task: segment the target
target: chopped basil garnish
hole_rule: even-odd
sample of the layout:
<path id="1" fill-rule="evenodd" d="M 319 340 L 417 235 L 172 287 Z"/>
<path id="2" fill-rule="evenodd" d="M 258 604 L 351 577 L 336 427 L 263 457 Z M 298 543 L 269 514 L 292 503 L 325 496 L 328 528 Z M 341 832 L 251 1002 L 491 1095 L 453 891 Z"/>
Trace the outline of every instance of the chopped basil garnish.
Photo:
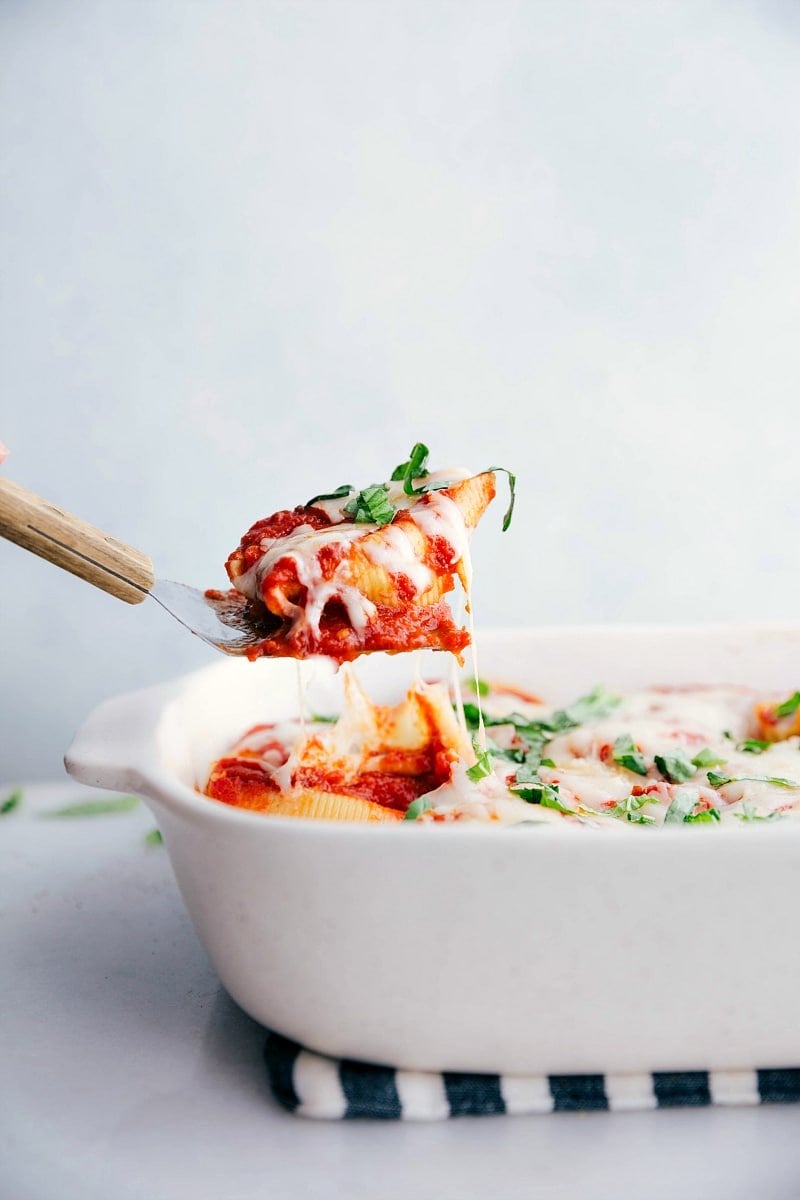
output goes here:
<path id="1" fill-rule="evenodd" d="M 512 726 L 520 740 L 530 749 L 537 747 L 541 753 L 541 748 L 557 734 L 576 727 L 589 720 L 602 718 L 607 715 L 620 703 L 620 699 L 599 686 L 564 709 L 557 710 L 548 718 L 531 718 L 515 711 L 501 716 L 483 715 L 484 725 L 488 728 L 498 726 Z M 466 726 L 472 730 L 479 728 L 480 712 L 478 705 L 468 702 L 463 705 Z"/>
<path id="2" fill-rule="evenodd" d="M 698 799 L 695 793 L 691 791 L 679 791 L 673 799 L 669 807 L 665 816 L 665 824 L 670 823 L 684 823 L 687 817 L 696 806 Z"/>
<path id="3" fill-rule="evenodd" d="M 522 747 L 500 748 L 492 739 L 487 739 L 487 746 L 493 757 L 519 764 L 525 761 L 526 755 L 525 751 Z"/>
<path id="4" fill-rule="evenodd" d="M 467 686 L 476 694 L 483 697 L 489 695 L 491 691 L 491 687 L 489 683 L 479 678 L 471 677 L 467 679 Z"/>
<path id="5" fill-rule="evenodd" d="M 672 753 L 661 755 L 655 755 L 655 764 L 659 772 L 669 781 L 675 783 L 685 782 L 696 774 L 696 769 L 683 750 L 679 749 Z"/>
<path id="6" fill-rule="evenodd" d="M 390 500 L 387 488 L 384 484 L 376 484 L 358 492 L 356 496 L 345 506 L 343 511 L 356 523 L 374 523 L 380 526 L 390 523 L 393 519 L 396 509 Z"/>
<path id="7" fill-rule="evenodd" d="M 600 719 L 610 714 L 622 701 L 619 697 L 607 691 L 602 685 L 598 685 L 587 694 L 562 710 L 557 710 L 550 719 L 549 728 L 556 732 L 561 732 L 592 720 Z"/>
<path id="8" fill-rule="evenodd" d="M 542 807 L 551 808 L 568 815 L 575 815 L 573 810 L 563 805 L 559 799 L 557 794 L 558 790 L 556 785 L 552 785 L 554 787 L 545 789 L 539 802 Z"/>
<path id="9" fill-rule="evenodd" d="M 777 810 L 773 810 L 766 814 L 762 814 L 756 809 L 752 803 L 744 800 L 740 811 L 733 814 L 737 819 L 747 822 L 768 821 L 784 819 L 787 815 Z"/>
<path id="10" fill-rule="evenodd" d="M 16 788 L 9 793 L 9 794 L 0 804 L 0 815 L 7 815 L 19 807 L 22 801 L 23 795 L 22 789 Z"/>
<path id="11" fill-rule="evenodd" d="M 770 742 L 757 739 L 745 739 L 737 744 L 736 749 L 741 752 L 756 754 L 760 754 L 770 747 Z M 716 765 L 710 763 L 706 765 Z"/>
<path id="12" fill-rule="evenodd" d="M 340 485 L 335 491 L 325 494 L 320 494 L 315 496 L 307 502 L 306 507 L 311 507 L 318 501 L 323 501 L 343 498 L 355 491 L 354 485 Z"/>
<path id="13" fill-rule="evenodd" d="M 708 747 L 705 747 L 696 754 L 691 760 L 692 763 L 696 768 L 701 769 L 722 765 L 726 760 Z"/>
<path id="14" fill-rule="evenodd" d="M 775 714 L 779 717 L 785 717 L 793 715 L 800 707 L 800 691 L 796 691 L 788 699 L 775 707 Z"/>
<path id="15" fill-rule="evenodd" d="M 47 818 L 58 818 L 89 817 L 127 812 L 139 805 L 139 798 L 130 794 L 117 797 L 109 797 L 104 799 L 81 801 L 59 808 L 46 811 L 41 815 Z"/>
<path id="16" fill-rule="evenodd" d="M 310 713 L 310 719 L 312 723 L 324 723 L 329 724 L 336 723 L 339 719 L 339 717 L 334 715 L 327 715 L 315 713 Z"/>
<path id="17" fill-rule="evenodd" d="M 636 746 L 629 734 L 622 734 L 615 741 L 613 747 L 613 760 L 624 768 L 642 776 L 647 774 L 647 765 L 643 756 Z"/>
<path id="18" fill-rule="evenodd" d="M 428 473 L 427 466 L 429 450 L 425 443 L 418 442 L 413 447 L 408 461 L 397 466 L 392 473 L 390 481 L 402 481 L 404 493 L 408 495 L 414 495 L 425 490 L 425 488 L 415 489 L 413 485 L 414 479 L 427 477 Z"/>
<path id="19" fill-rule="evenodd" d="M 556 763 L 552 759 L 548 758 L 542 758 L 540 765 L 549 768 L 556 768 Z"/>
<path id="20" fill-rule="evenodd" d="M 691 812 L 684 817 L 684 821 L 687 823 L 719 822 L 721 819 L 719 811 L 715 807 L 710 807 L 696 812 Z"/>
<path id="21" fill-rule="evenodd" d="M 531 804 L 552 808 L 562 813 L 574 815 L 573 810 L 565 806 L 559 799 L 559 790 L 557 785 L 549 785 L 540 780 L 535 780 L 528 786 L 521 788 L 513 787 L 512 791 L 523 800 Z"/>
<path id="22" fill-rule="evenodd" d="M 466 775 L 472 782 L 476 782 L 492 774 L 493 768 L 490 750 L 482 750 L 478 744 L 476 739 L 473 738 L 473 746 L 476 756 L 476 763 L 466 770 Z"/>
<path id="23" fill-rule="evenodd" d="M 609 815 L 618 818 L 623 818 L 632 823 L 645 824 L 655 824 L 655 819 L 639 812 L 646 804 L 656 802 L 656 797 L 647 794 L 638 796 L 630 795 L 623 801 L 616 803 L 612 809 L 608 810 Z"/>
<path id="24" fill-rule="evenodd" d="M 509 505 L 503 517 L 502 528 L 503 532 L 507 531 L 510 525 L 513 514 L 515 503 L 515 495 L 516 475 L 506 468 L 496 466 L 486 469 L 491 472 L 501 472 L 506 474 L 508 478 L 510 495 Z"/>
<path id="25" fill-rule="evenodd" d="M 721 788 L 731 783 L 746 782 L 762 782 L 777 786 L 793 789 L 800 789 L 800 783 L 781 777 L 771 777 L 762 775 L 730 777 L 715 771 L 707 771 L 707 778 L 710 785 L 715 788 Z"/>
<path id="26" fill-rule="evenodd" d="M 428 796 L 422 796 L 411 802 L 404 816 L 404 820 L 416 820 L 417 817 L 432 807 L 432 802 Z"/>
<path id="27" fill-rule="evenodd" d="M 156 827 L 147 833 L 144 838 L 145 844 L 150 845 L 161 845 L 163 842 L 163 837 L 160 831 Z"/>
<path id="28" fill-rule="evenodd" d="M 478 729 L 480 721 L 480 711 L 477 705 L 466 701 L 463 705 L 464 716 L 468 729 Z M 487 714 L 484 717 L 484 726 L 489 727 L 501 724 L 500 720 L 494 719 Z"/>
<path id="29" fill-rule="evenodd" d="M 523 785 L 539 783 L 538 772 L 540 766 L 543 765 L 540 755 L 540 748 L 533 748 L 525 753 L 522 763 L 518 768 L 515 774 L 515 784 L 519 784 Z M 552 760 L 547 760 L 547 764 L 552 763 Z"/>

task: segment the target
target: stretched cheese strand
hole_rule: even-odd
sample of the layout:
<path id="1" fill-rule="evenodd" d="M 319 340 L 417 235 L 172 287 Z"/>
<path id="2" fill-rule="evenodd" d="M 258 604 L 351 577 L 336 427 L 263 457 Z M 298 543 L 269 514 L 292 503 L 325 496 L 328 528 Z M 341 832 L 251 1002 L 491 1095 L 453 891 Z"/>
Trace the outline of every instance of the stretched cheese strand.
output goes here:
<path id="1" fill-rule="evenodd" d="M 305 702 L 305 695 L 303 683 L 303 678 L 300 659 L 295 660 L 296 666 L 296 679 L 298 710 L 299 716 L 301 737 L 304 741 L 306 737 Z"/>
<path id="2" fill-rule="evenodd" d="M 486 738 L 480 684 L 473 612 L 472 613 L 471 579 L 467 596 L 467 606 L 468 626 L 470 637 L 471 660 L 472 664 L 476 706 L 478 711 L 478 742 L 482 751 L 486 751 Z"/>
<path id="3" fill-rule="evenodd" d="M 450 684 L 452 688 L 454 700 L 454 706 L 459 726 L 465 737 L 469 736 L 467 727 L 462 694 L 461 681 L 459 677 L 457 665 L 455 658 L 450 655 Z"/>

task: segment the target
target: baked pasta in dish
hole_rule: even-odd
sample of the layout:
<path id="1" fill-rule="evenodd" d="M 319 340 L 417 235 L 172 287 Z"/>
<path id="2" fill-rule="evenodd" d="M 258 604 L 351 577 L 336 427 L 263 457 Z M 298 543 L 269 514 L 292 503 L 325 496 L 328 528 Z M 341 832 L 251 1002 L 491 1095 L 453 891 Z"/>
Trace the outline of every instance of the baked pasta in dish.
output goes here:
<path id="1" fill-rule="evenodd" d="M 734 687 L 653 688 L 618 697 L 600 687 L 565 708 L 550 707 L 522 688 L 473 682 L 474 694 L 452 695 L 446 685 L 417 682 L 398 706 L 374 706 L 348 669 L 341 717 L 254 726 L 211 769 L 204 791 L 222 803 L 272 814 L 355 822 L 456 822 L 585 826 L 618 830 L 665 825 L 774 822 L 797 815 L 800 806 L 800 691 L 780 701 Z M 339 665 L 376 650 L 398 653 L 425 647 L 448 651 L 460 662 L 471 635 L 457 625 L 446 599 L 459 579 L 469 608 L 471 577 L 469 537 L 495 494 L 495 468 L 474 475 L 464 470 L 427 471 L 428 448 L 418 442 L 387 483 L 359 490 L 347 485 L 255 523 L 227 561 L 232 604 L 246 605 L 265 633 L 249 657 L 325 655 Z M 502 526 L 507 529 L 514 506 L 514 476 L 507 472 L 512 498 Z"/>
<path id="2" fill-rule="evenodd" d="M 253 525 L 225 565 L 237 599 L 249 605 L 264 632 L 263 640 L 250 652 L 250 657 L 285 656 L 301 659 L 320 654 L 340 663 L 374 651 L 397 653 L 425 647 L 448 651 L 460 659 L 471 636 L 457 625 L 445 598 L 459 580 L 468 595 L 470 583 L 469 537 L 495 494 L 495 468 L 473 476 L 463 470 L 428 472 L 426 447 L 417 443 L 408 462 L 396 467 L 391 481 L 360 490 L 345 485 L 293 509 L 279 511 Z"/>
<path id="3" fill-rule="evenodd" d="M 773 823 L 800 815 L 800 735 L 786 720 L 800 711 L 800 692 L 785 701 L 767 700 L 742 687 L 653 688 L 619 696 L 598 688 L 564 708 L 551 707 L 520 688 L 482 683 L 452 705 L 444 684 L 417 684 L 395 708 L 374 706 L 352 676 L 346 680 L 344 714 L 334 723 L 286 724 L 253 728 L 211 770 L 206 793 L 223 802 L 268 813 L 350 821 L 487 822 L 505 825 L 564 825 L 620 831 L 657 826 Z"/>

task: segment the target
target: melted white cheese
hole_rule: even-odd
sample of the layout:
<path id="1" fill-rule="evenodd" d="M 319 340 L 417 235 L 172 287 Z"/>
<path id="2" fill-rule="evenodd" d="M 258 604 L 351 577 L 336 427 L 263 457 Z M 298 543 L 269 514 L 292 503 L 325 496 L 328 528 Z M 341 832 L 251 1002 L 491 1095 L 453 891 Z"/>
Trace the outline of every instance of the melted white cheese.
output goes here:
<path id="1" fill-rule="evenodd" d="M 416 595 L 421 595 L 429 589 L 435 580 L 434 572 L 418 559 L 412 542 L 401 526 L 388 525 L 383 528 L 381 538 L 367 540 L 364 545 L 365 554 L 373 564 L 381 567 L 391 574 L 402 574 L 409 579 Z"/>
<path id="2" fill-rule="evenodd" d="M 448 740 L 458 755 L 449 780 L 427 796 L 428 807 L 417 820 L 509 824 L 529 823 L 587 827 L 613 833 L 641 832 L 640 817 L 653 826 L 662 825 L 675 800 L 715 810 L 720 819 L 706 822 L 747 829 L 754 819 L 776 814 L 771 825 L 800 817 L 800 738 L 793 737 L 754 754 L 740 748 L 744 739 L 754 735 L 753 706 L 757 696 L 744 689 L 724 687 L 680 691 L 643 690 L 625 696 L 609 716 L 591 720 L 550 739 L 542 754 L 552 765 L 539 767 L 539 781 L 559 790 L 551 795 L 568 811 L 527 802 L 510 790 L 517 764 L 496 754 L 492 773 L 474 782 L 466 773 L 473 759 L 465 729 L 452 718 Z M 311 726 L 304 732 L 296 722 L 285 722 L 267 731 L 253 731 L 237 747 L 253 751 L 264 745 L 264 760 L 282 791 L 290 791 L 292 775 L 310 737 L 330 750 L 332 759 L 349 754 L 361 755 L 371 739 L 381 742 L 375 727 L 376 711 L 349 671 L 345 680 L 345 707 L 337 726 Z M 681 752 L 690 760 L 702 749 L 722 760 L 709 768 L 698 767 L 690 778 L 678 783 L 669 780 L 655 762 L 655 757 Z M 541 719 L 554 709 L 526 702 L 496 687 L 485 701 L 488 713 L 495 716 L 524 711 Z M 624 734 L 631 738 L 645 760 L 645 776 L 613 760 L 614 741 Z M 513 725 L 493 725 L 488 729 L 490 744 L 508 751 L 518 744 Z M 290 759 L 279 767 L 274 742 L 282 743 Z M 708 769 L 732 780 L 715 787 Z M 445 722 L 448 706 L 443 691 L 437 699 Z M 418 690 L 434 695 L 428 684 Z M 632 796 L 637 803 L 625 815 Z M 403 739 L 401 722 L 394 731 Z M 789 787 L 768 779 L 787 781 Z"/>

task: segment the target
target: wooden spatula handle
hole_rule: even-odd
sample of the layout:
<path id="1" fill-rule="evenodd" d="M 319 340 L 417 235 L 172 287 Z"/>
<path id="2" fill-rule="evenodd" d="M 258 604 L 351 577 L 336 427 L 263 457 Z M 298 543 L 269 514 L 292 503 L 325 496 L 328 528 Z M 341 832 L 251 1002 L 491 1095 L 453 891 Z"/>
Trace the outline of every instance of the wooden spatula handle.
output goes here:
<path id="1" fill-rule="evenodd" d="M 153 565 L 148 556 L 106 534 L 79 518 L 66 512 L 24 488 L 4 478 L 0 482 L 0 535 L 122 600 L 134 604 L 144 600 L 155 581 Z"/>

